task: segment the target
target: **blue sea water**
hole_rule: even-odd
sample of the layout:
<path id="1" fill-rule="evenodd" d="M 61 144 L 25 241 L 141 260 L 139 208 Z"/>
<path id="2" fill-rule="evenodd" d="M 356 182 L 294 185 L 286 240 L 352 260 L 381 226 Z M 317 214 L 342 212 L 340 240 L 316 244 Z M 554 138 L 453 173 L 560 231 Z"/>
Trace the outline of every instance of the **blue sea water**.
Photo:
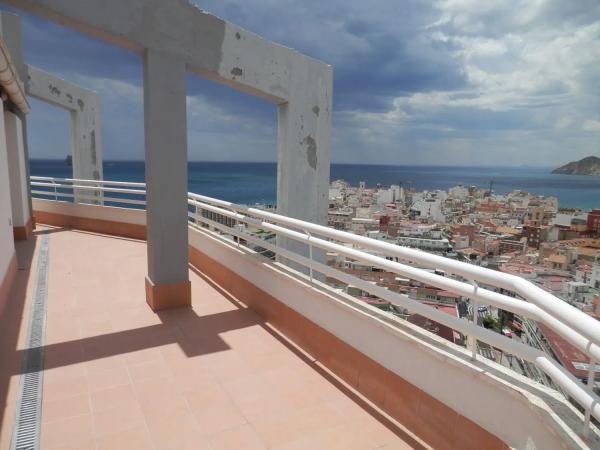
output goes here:
<path id="1" fill-rule="evenodd" d="M 487 188 L 492 179 L 494 192 L 503 193 L 519 189 L 538 195 L 558 197 L 560 207 L 573 207 L 585 209 L 600 208 L 600 177 L 551 174 L 551 167 L 508 167 L 402 166 L 344 164 L 331 164 L 331 180 L 343 179 L 355 185 L 364 180 L 368 186 L 397 184 L 401 181 L 404 186 L 422 190 L 445 190 L 458 184 Z M 188 191 L 243 204 L 266 203 L 274 204 L 276 196 L 276 163 L 189 162 L 188 169 Z M 140 161 L 104 161 L 104 176 L 107 180 L 130 181 L 144 181 L 144 163 Z M 30 160 L 30 175 L 62 177 L 71 177 L 71 168 L 62 160 Z"/>

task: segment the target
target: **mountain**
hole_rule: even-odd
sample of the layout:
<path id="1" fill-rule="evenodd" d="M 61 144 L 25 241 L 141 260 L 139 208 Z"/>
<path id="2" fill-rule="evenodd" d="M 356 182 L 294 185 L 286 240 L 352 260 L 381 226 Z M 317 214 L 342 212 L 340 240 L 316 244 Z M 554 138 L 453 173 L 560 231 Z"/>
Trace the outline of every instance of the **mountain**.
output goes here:
<path id="1" fill-rule="evenodd" d="M 600 176 L 600 158 L 594 156 L 590 156 L 577 161 L 571 162 L 565 165 L 553 170 L 552 173 L 559 174 L 588 175 L 595 176 Z"/>

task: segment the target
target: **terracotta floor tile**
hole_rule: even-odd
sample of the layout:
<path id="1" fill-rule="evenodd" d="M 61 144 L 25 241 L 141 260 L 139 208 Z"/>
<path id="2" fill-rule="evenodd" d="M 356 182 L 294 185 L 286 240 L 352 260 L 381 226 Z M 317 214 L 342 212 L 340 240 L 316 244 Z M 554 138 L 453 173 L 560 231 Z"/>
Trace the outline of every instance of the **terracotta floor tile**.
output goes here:
<path id="1" fill-rule="evenodd" d="M 116 355 L 112 355 L 100 358 L 89 358 L 85 359 L 85 367 L 87 374 L 99 371 L 103 371 L 120 367 L 126 367 L 126 362 L 124 357 L 121 353 Z"/>
<path id="2" fill-rule="evenodd" d="M 92 419 L 90 414 L 77 416 L 54 420 L 50 422 L 43 422 L 41 429 L 41 449 L 52 448 L 69 445 L 76 448 L 80 445 L 88 445 L 93 436 Z"/>
<path id="3" fill-rule="evenodd" d="M 110 434 L 108 434 L 97 439 L 97 450 L 143 450 L 152 449 L 152 444 L 148 432 L 144 426 L 139 426 L 128 430 Z"/>
<path id="4" fill-rule="evenodd" d="M 202 435 L 192 414 L 188 413 L 175 416 L 164 415 L 154 418 L 146 419 L 149 429 L 152 442 L 156 449 L 172 450 L 187 449 L 196 449 L 200 450 L 205 449 L 209 449 L 208 439 Z"/>
<path id="5" fill-rule="evenodd" d="M 89 395 L 86 393 L 54 400 L 44 400 L 43 403 L 42 415 L 43 421 L 49 421 L 71 417 L 90 413 L 90 402 Z"/>
<path id="6" fill-rule="evenodd" d="M 168 376 L 172 376 L 166 364 L 162 359 L 162 358 L 143 362 L 127 366 L 131 379 L 134 383 L 142 381 L 147 379 Z"/>
<path id="7" fill-rule="evenodd" d="M 76 379 L 79 377 L 85 377 L 86 373 L 86 368 L 85 364 L 81 363 L 53 368 L 46 368 L 44 371 L 44 383 L 53 383 L 57 381 L 66 381 L 72 379 Z"/>
<path id="8" fill-rule="evenodd" d="M 358 450 L 377 449 L 382 448 L 380 444 L 373 440 L 373 436 L 366 430 L 359 426 L 341 425 L 339 426 L 327 428 L 303 435 L 298 439 L 279 445 L 272 447 L 275 450 L 327 449 L 330 450 Z M 408 449 L 411 447 L 405 445 L 404 449 Z"/>
<path id="9" fill-rule="evenodd" d="M 90 392 L 127 385 L 131 383 L 128 371 L 126 367 L 115 367 L 110 369 L 94 371 L 87 375 L 88 384 Z"/>
<path id="10" fill-rule="evenodd" d="M 278 417 L 259 418 L 250 423 L 269 446 L 274 447 L 294 441 L 320 431 L 340 425 L 344 418 L 325 405 L 321 406 L 311 407 L 300 410 L 292 411 L 289 414 Z"/>
<path id="11" fill-rule="evenodd" d="M 77 376 L 61 379 L 59 378 L 51 380 L 44 380 L 43 396 L 45 401 L 59 400 L 81 394 L 87 394 L 88 390 L 87 379 L 85 375 L 79 375 Z"/>
<path id="12" fill-rule="evenodd" d="M 78 319 L 78 327 L 80 336 L 84 338 L 87 337 L 98 336 L 114 332 L 107 312 L 96 317 L 90 318 L 86 317 L 82 317 Z"/>
<path id="13" fill-rule="evenodd" d="M 93 417 L 94 431 L 94 435 L 98 437 L 135 428 L 144 425 L 144 417 L 138 403 L 121 403 L 116 407 L 99 411 L 94 411 Z"/>
<path id="14" fill-rule="evenodd" d="M 211 408 L 204 408 L 194 409 L 192 412 L 196 419 L 200 431 L 205 434 L 211 434 L 237 427 L 246 424 L 247 421 L 238 408 L 231 402 L 221 403 L 215 405 Z"/>
<path id="15" fill-rule="evenodd" d="M 97 445 L 96 440 L 92 439 L 86 439 L 88 440 L 83 440 L 61 445 L 54 446 L 50 448 L 44 448 L 44 450 L 97 450 Z"/>
<path id="16" fill-rule="evenodd" d="M 262 439 L 250 425 L 242 425 L 242 426 L 226 430 L 210 436 L 210 444 L 213 450 L 237 450 L 241 449 L 248 450 L 265 450 L 268 448 Z"/>
<path id="17" fill-rule="evenodd" d="M 159 348 L 151 347 L 153 348 L 143 348 L 139 350 L 127 353 L 124 355 L 127 365 L 131 366 L 142 363 L 149 362 L 157 360 L 163 360 L 162 353 Z"/>
<path id="18" fill-rule="evenodd" d="M 117 408 L 123 405 L 137 405 L 138 403 L 131 385 L 124 385 L 91 392 L 90 395 L 92 412 L 97 413 Z"/>

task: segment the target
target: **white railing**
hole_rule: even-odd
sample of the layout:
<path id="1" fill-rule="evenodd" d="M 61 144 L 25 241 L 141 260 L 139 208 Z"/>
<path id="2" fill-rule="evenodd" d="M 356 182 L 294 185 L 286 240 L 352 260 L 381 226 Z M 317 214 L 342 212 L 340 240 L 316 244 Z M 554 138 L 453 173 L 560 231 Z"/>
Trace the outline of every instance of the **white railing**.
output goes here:
<path id="1" fill-rule="evenodd" d="M 558 363 L 544 352 L 459 318 L 453 317 L 410 298 L 346 273 L 312 258 L 313 247 L 337 253 L 344 256 L 420 282 L 459 294 L 471 300 L 476 311 L 479 304 L 490 305 L 543 323 L 590 357 L 591 362 L 588 380 L 593 380 L 594 362 L 600 360 L 600 323 L 578 310 L 527 281 L 514 276 L 449 259 L 421 251 L 399 246 L 289 217 L 196 194 L 188 193 L 188 203 L 194 210 L 188 214 L 194 225 L 204 224 L 236 238 L 238 243 L 242 240 L 264 248 L 284 258 L 308 268 L 311 280 L 315 271 L 348 284 L 443 325 L 470 337 L 473 359 L 477 357 L 476 344 L 478 340 L 532 363 L 546 374 L 569 396 L 584 408 L 586 412 L 583 431 L 584 436 L 589 432 L 590 415 L 600 421 L 600 399 L 594 394 L 592 381 L 585 386 Z M 306 244 L 309 250 L 307 257 L 265 241 L 247 232 L 206 217 L 202 211 L 208 211 L 254 228 L 269 230 L 282 237 Z M 440 275 L 403 263 L 391 261 L 385 257 L 393 257 L 463 277 L 466 282 Z M 488 289 L 482 286 L 487 285 L 505 289 L 520 295 L 522 299 L 510 297 Z"/>
<path id="2" fill-rule="evenodd" d="M 600 399 L 593 391 L 595 363 L 600 362 L 600 323 L 591 317 L 526 280 L 512 275 L 449 259 L 422 251 L 396 245 L 280 215 L 257 208 L 247 207 L 189 192 L 188 197 L 190 227 L 208 227 L 235 238 L 238 246 L 243 242 L 263 248 L 281 258 L 306 267 L 311 281 L 315 271 L 369 293 L 468 336 L 473 359 L 477 359 L 477 340 L 531 363 L 550 377 L 558 387 L 585 410 L 583 435 L 588 435 L 591 416 L 600 421 Z M 319 256 L 313 258 L 314 248 L 337 253 L 346 257 L 425 284 L 453 292 L 469 299 L 475 312 L 479 305 L 491 305 L 544 324 L 591 358 L 587 387 L 543 351 L 512 339 L 478 325 L 476 321 L 469 321 L 448 315 L 407 296 L 366 281 L 324 263 Z M 145 204 L 145 184 L 122 182 L 32 177 L 31 185 L 44 190 L 31 190 L 34 196 L 43 198 L 77 200 L 71 190 L 81 188 L 101 191 L 103 203 L 122 203 L 126 206 Z M 302 255 L 274 242 L 268 242 L 243 228 L 235 225 L 240 223 L 252 228 L 267 230 L 282 238 L 305 244 L 307 251 Z M 457 278 L 439 275 L 413 265 L 433 269 L 441 269 Z M 490 288 L 501 288 L 518 295 L 513 297 L 496 292 Z M 385 257 L 396 258 L 405 262 L 392 261 Z M 112 193 L 118 193 L 118 197 L 108 197 Z"/>
<path id="3" fill-rule="evenodd" d="M 32 195 L 37 198 L 46 199 L 52 199 L 58 201 L 78 201 L 83 203 L 102 204 L 108 206 L 121 206 L 130 207 L 134 205 L 138 207 L 146 205 L 145 196 L 145 183 L 97 180 L 93 180 L 31 176 Z"/>

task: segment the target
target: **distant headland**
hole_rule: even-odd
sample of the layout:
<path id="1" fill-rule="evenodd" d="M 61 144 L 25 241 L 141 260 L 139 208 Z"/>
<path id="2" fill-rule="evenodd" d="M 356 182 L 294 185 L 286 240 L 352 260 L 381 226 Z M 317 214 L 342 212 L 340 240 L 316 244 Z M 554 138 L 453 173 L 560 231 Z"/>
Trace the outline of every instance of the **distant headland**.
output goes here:
<path id="1" fill-rule="evenodd" d="M 557 174 L 587 175 L 592 176 L 600 176 L 600 158 L 593 156 L 589 156 L 578 161 L 574 161 L 553 170 L 552 173 Z"/>

